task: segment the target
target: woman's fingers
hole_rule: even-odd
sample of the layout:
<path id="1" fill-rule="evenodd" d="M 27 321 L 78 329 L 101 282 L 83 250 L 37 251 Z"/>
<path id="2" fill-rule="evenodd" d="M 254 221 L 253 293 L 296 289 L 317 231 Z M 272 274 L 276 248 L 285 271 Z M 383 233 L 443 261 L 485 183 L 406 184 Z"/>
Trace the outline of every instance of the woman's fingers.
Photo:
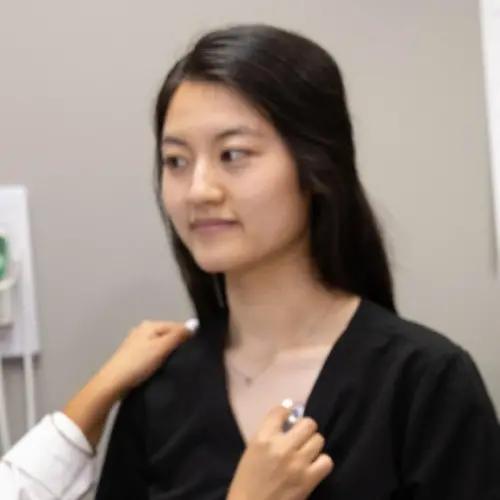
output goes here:
<path id="1" fill-rule="evenodd" d="M 316 485 L 320 483 L 324 478 L 330 474 L 334 467 L 334 463 L 330 456 L 325 454 L 321 454 L 308 468 L 308 474 L 311 484 Z"/>
<path id="2" fill-rule="evenodd" d="M 325 442 L 323 436 L 316 432 L 309 440 L 308 439 L 299 451 L 298 449 L 298 457 L 305 462 L 311 463 L 315 461 L 321 453 L 324 447 Z"/>
<path id="3" fill-rule="evenodd" d="M 286 408 L 282 406 L 278 406 L 269 412 L 267 416 L 261 426 L 258 435 L 259 439 L 264 440 L 268 440 L 275 436 L 276 434 L 281 433 L 286 421 L 289 416 L 291 412 L 291 408 Z"/>
<path id="4" fill-rule="evenodd" d="M 317 431 L 317 425 L 315 421 L 310 418 L 300 418 L 287 433 L 282 435 L 281 440 L 286 451 L 289 452 L 298 450 L 306 444 Z"/>
<path id="5" fill-rule="evenodd" d="M 317 432 L 317 425 L 312 419 L 308 418 L 299 419 L 287 433 L 283 431 L 287 418 L 291 415 L 292 409 L 281 406 L 272 410 L 264 421 L 257 434 L 249 443 L 240 461 L 229 490 L 228 500 L 243 498 L 263 498 L 276 500 L 295 499 L 305 499 L 329 473 L 333 467 L 333 461 L 326 455 L 320 454 L 324 444 L 323 439 Z"/>

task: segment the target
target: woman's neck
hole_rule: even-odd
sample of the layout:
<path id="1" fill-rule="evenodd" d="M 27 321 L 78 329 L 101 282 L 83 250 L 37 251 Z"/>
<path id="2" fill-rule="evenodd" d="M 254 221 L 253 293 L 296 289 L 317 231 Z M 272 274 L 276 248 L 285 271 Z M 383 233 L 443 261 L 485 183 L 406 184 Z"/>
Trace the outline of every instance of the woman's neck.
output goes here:
<path id="1" fill-rule="evenodd" d="M 336 303 L 346 302 L 347 295 L 340 292 L 331 292 L 321 285 L 308 258 L 303 256 L 305 252 L 296 251 L 267 262 L 243 273 L 229 273 L 226 277 L 226 290 L 230 312 L 231 346 L 254 350 L 265 349 L 275 351 L 287 348 L 306 337 L 318 323 L 332 311 L 332 316 Z"/>

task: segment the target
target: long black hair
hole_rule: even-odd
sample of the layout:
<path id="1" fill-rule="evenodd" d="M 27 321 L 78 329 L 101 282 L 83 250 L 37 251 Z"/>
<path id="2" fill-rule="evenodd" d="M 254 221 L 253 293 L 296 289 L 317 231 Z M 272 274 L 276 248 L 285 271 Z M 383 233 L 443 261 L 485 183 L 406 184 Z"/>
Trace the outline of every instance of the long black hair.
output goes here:
<path id="1" fill-rule="evenodd" d="M 201 324 L 226 319 L 228 312 L 218 299 L 218 289 L 214 277 L 200 268 L 173 228 L 162 202 L 161 183 L 163 170 L 161 152 L 163 126 L 172 96 L 181 83 L 186 80 L 220 83 L 234 90 L 263 113 L 283 138 L 295 160 L 301 188 L 310 198 L 309 228 L 311 257 L 320 279 L 326 287 L 352 292 L 395 312 L 392 277 L 380 229 L 358 176 L 353 132 L 341 73 L 335 61 L 322 47 L 300 35 L 267 25 L 239 25 L 205 34 L 170 70 L 157 97 L 155 119 L 156 147 L 156 196 L 164 218 L 171 231 L 174 254 Z"/>

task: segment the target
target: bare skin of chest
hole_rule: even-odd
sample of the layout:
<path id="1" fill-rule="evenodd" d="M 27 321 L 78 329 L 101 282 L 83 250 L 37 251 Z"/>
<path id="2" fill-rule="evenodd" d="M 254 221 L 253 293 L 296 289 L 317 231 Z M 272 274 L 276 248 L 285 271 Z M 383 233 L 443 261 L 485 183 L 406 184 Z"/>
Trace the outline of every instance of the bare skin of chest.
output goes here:
<path id="1" fill-rule="evenodd" d="M 306 403 L 331 346 L 323 346 L 307 353 L 305 357 L 303 352 L 296 355 L 288 353 L 279 357 L 261 373 L 251 380 L 232 367 L 230 363 L 226 362 L 229 398 L 233 413 L 242 435 L 246 442 L 256 433 L 265 417 L 270 410 L 285 399 L 290 399 L 295 403 Z"/>

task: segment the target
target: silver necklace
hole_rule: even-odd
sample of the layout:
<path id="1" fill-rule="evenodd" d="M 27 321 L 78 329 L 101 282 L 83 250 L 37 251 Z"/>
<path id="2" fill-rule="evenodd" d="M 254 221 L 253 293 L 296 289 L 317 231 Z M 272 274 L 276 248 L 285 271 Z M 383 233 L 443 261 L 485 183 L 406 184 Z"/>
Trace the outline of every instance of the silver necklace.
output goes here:
<path id="1" fill-rule="evenodd" d="M 254 382 L 262 376 L 275 362 L 276 356 L 273 356 L 268 363 L 255 374 L 251 375 L 245 373 L 226 356 L 226 364 L 228 369 L 229 369 L 243 381 L 244 385 L 248 387 L 254 384 Z M 329 305 L 326 310 L 312 326 L 308 329 L 308 333 L 303 337 L 309 339 L 314 336 L 327 318 L 330 312 L 333 308 L 333 305 Z M 290 347 L 298 345 L 296 343 L 292 343 Z"/>

